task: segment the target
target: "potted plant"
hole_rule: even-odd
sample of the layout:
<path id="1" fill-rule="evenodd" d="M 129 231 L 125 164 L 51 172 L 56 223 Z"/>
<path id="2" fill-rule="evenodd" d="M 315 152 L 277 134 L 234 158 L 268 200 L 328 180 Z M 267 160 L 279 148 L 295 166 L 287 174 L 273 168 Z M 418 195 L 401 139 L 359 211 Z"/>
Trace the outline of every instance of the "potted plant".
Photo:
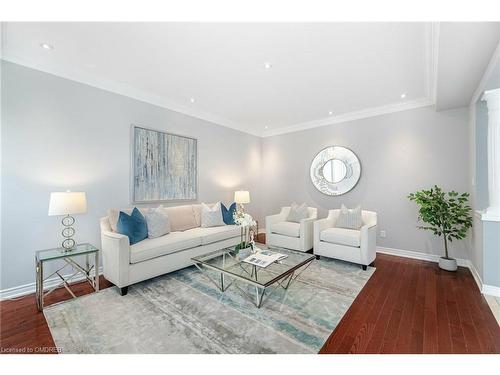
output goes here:
<path id="1" fill-rule="evenodd" d="M 465 238 L 467 234 L 467 230 L 472 226 L 472 220 L 471 209 L 468 205 L 468 201 L 469 193 L 464 193 L 460 194 L 454 191 L 446 192 L 436 185 L 429 190 L 423 190 L 409 194 L 408 198 L 416 203 L 420 206 L 419 213 L 419 220 L 423 221 L 426 225 L 417 227 L 426 230 L 431 230 L 435 235 L 444 237 L 444 244 L 445 256 L 440 258 L 439 263 L 439 268 L 449 271 L 456 271 L 457 267 L 457 263 L 455 259 L 449 257 L 448 248 L 448 241 L 452 242 L 455 239 L 460 240 Z"/>
<path id="2" fill-rule="evenodd" d="M 235 248 L 236 253 L 240 250 L 250 247 L 250 240 L 251 228 L 257 225 L 252 216 L 240 210 L 235 213 L 233 217 L 234 217 L 234 221 L 236 225 L 240 226 L 241 230 L 241 239 L 239 244 Z"/>

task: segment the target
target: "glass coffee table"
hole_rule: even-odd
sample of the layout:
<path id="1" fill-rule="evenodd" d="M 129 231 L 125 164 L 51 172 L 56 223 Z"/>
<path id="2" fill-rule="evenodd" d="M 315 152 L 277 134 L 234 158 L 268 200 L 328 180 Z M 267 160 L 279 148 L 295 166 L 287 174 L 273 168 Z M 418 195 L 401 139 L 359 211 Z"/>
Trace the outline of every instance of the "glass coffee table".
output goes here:
<path id="1" fill-rule="evenodd" d="M 269 296 L 273 291 L 280 287 L 286 290 L 315 259 L 313 254 L 305 253 L 283 249 L 269 249 L 261 245 L 263 250 L 268 250 L 288 255 L 285 259 L 275 262 L 264 268 L 247 263 L 242 261 L 247 257 L 253 253 L 248 249 L 246 249 L 236 252 L 233 247 L 216 251 L 192 258 L 194 264 L 216 287 L 223 292 L 233 285 L 251 300 L 257 308 L 261 308 L 265 295 Z M 248 287 L 246 291 L 238 285 L 238 281 L 243 282 Z M 250 294 L 249 290 L 254 290 Z"/>

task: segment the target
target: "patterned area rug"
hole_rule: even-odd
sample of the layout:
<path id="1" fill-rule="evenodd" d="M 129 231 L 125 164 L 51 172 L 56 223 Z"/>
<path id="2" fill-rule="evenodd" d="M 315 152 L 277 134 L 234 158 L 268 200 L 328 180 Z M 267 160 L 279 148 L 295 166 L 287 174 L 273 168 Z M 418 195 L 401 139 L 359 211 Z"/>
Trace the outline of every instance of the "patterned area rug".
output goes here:
<path id="1" fill-rule="evenodd" d="M 365 271 L 353 264 L 323 258 L 314 261 L 287 290 L 278 287 L 258 310 L 253 303 L 234 286 L 222 293 L 194 266 L 131 286 L 128 295 L 121 297 L 115 287 L 45 308 L 44 313 L 56 345 L 64 353 L 317 353 L 375 270 L 370 267 Z"/>

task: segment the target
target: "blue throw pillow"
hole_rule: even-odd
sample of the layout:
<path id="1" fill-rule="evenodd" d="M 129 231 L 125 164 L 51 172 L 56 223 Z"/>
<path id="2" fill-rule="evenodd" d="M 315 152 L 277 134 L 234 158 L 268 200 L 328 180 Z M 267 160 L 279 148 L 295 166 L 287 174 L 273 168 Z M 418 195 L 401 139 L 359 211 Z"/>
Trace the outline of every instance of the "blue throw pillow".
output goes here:
<path id="1" fill-rule="evenodd" d="M 235 225 L 234 218 L 234 214 L 236 211 L 236 203 L 232 203 L 229 208 L 228 210 L 222 202 L 221 204 L 221 208 L 222 212 L 223 220 L 226 225 Z"/>
<path id="2" fill-rule="evenodd" d="M 117 229 L 118 233 L 128 236 L 131 245 L 140 242 L 148 237 L 148 233 L 146 220 L 139 210 L 135 207 L 130 215 L 120 211 L 118 220 L 117 225 Z"/>

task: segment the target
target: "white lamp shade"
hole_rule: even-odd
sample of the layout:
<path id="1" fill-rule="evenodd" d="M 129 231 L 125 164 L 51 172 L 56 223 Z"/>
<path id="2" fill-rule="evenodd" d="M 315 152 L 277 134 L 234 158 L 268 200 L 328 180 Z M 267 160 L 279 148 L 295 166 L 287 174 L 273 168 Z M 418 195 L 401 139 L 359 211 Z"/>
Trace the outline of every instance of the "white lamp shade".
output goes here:
<path id="1" fill-rule="evenodd" d="M 245 204 L 250 203 L 250 196 L 249 191 L 235 191 L 234 197 L 234 201 L 239 204 Z"/>
<path id="2" fill-rule="evenodd" d="M 48 214 L 50 216 L 64 215 L 85 213 L 87 210 L 86 192 L 52 192 L 50 196 L 50 200 Z"/>

